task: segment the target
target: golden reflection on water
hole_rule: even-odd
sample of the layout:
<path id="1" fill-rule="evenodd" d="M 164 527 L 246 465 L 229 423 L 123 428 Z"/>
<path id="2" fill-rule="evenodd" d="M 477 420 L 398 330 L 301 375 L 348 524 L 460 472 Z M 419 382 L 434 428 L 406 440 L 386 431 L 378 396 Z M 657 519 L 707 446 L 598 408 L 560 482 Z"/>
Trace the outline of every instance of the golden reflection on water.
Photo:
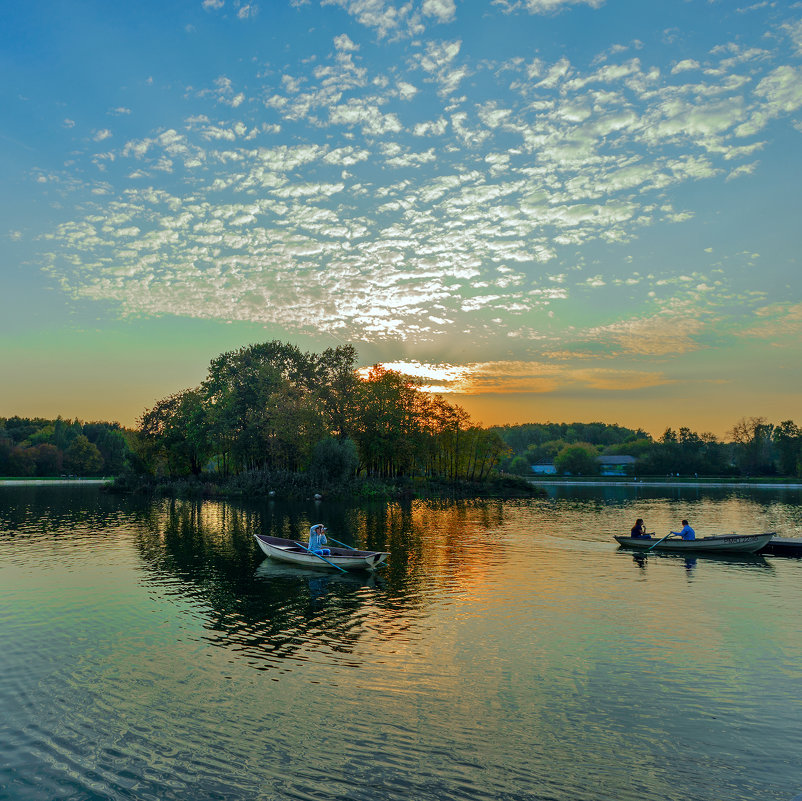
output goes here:
<path id="1" fill-rule="evenodd" d="M 80 788 L 95 780 L 106 797 L 123 797 L 113 765 L 123 765 L 144 793 L 177 799 L 202 786 L 212 798 L 221 783 L 244 790 L 234 797 L 257 797 L 265 781 L 286 797 L 346 797 L 330 782 L 335 774 L 353 798 L 495 799 L 716 799 L 725 783 L 736 797 L 773 797 L 792 788 L 792 757 L 802 745 L 799 700 L 787 691 L 800 680 L 802 633 L 788 622 L 802 600 L 802 560 L 684 558 L 619 552 L 612 537 L 639 515 L 660 530 L 686 515 L 701 529 L 727 525 L 746 531 L 774 524 L 788 531 L 799 523 L 799 506 L 774 498 L 597 496 L 527 501 L 381 503 L 357 508 L 332 504 L 239 503 L 160 500 L 144 504 L 90 499 L 80 508 L 45 499 L 0 507 L 2 596 L 15 612 L 6 620 L 3 683 L 16 750 L 9 754 L 18 776 L 44 772 L 50 787 L 64 778 L 55 763 L 71 763 Z M 265 559 L 252 540 L 255 533 L 304 538 L 311 523 L 321 521 L 343 543 L 390 550 L 390 563 L 375 576 L 298 569 Z M 667 762 L 654 743 L 680 743 L 694 758 Z M 753 749 L 732 745 L 748 729 Z"/>

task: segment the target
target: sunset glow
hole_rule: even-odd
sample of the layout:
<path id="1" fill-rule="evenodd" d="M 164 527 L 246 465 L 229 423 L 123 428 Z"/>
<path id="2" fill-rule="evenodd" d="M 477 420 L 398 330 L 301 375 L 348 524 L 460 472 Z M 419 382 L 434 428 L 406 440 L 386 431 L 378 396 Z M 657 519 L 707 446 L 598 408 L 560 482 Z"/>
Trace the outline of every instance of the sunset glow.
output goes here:
<path id="1" fill-rule="evenodd" d="M 277 339 L 314 351 L 353 342 L 363 367 L 380 363 L 421 380 L 426 391 L 448 393 L 487 423 L 596 418 L 659 432 L 670 424 L 723 433 L 741 416 L 759 414 L 775 421 L 799 416 L 802 309 L 799 280 L 802 132 L 802 16 L 794 4 L 549 0 L 479 2 L 317 0 L 246 4 L 235 0 L 191 0 L 157 7 L 82 3 L 64 16 L 37 2 L 21 5 L 2 31 L 8 91 L 2 128 L 3 269 L 0 413 L 120 420 L 128 426 L 156 399 L 201 381 L 210 358 L 249 343 Z"/>

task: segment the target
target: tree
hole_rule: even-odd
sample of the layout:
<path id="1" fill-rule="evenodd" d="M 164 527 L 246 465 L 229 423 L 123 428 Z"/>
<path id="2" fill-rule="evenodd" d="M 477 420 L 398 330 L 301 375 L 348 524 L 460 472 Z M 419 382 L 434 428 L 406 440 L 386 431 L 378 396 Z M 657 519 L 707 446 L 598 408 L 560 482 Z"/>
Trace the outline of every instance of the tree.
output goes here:
<path id="1" fill-rule="evenodd" d="M 729 432 L 731 439 L 735 444 L 736 459 L 743 472 L 754 474 L 773 474 L 776 470 L 774 459 L 772 437 L 774 426 L 762 417 L 741 418 Z"/>
<path id="2" fill-rule="evenodd" d="M 30 449 L 35 461 L 36 469 L 37 476 L 55 476 L 60 474 L 62 470 L 64 455 L 56 446 L 48 443 L 43 443 Z"/>
<path id="3" fill-rule="evenodd" d="M 208 423 L 202 393 L 197 389 L 188 389 L 170 396 L 160 401 L 151 410 L 146 410 L 139 422 L 143 448 L 143 457 L 156 468 L 160 461 L 171 475 L 199 474 L 211 452 Z"/>
<path id="4" fill-rule="evenodd" d="M 525 457 L 521 456 L 514 456 L 510 462 L 508 469 L 510 473 L 518 475 L 531 475 L 532 473 L 531 465 Z"/>
<path id="5" fill-rule="evenodd" d="M 329 436 L 319 441 L 313 449 L 309 468 L 309 473 L 324 484 L 342 482 L 354 476 L 359 466 L 359 458 L 355 441 L 349 438 L 339 439 Z"/>
<path id="6" fill-rule="evenodd" d="M 11 448 L 6 461 L 6 474 L 11 476 L 26 477 L 34 475 L 35 471 L 35 459 L 31 449 L 18 446 Z"/>
<path id="7" fill-rule="evenodd" d="M 79 475 L 89 475 L 98 474 L 103 466 L 103 458 L 96 446 L 84 435 L 81 434 L 75 437 L 65 453 L 64 463 L 67 469 Z"/>
<path id="8" fill-rule="evenodd" d="M 571 445 L 566 445 L 555 458 L 555 466 L 561 473 L 573 475 L 594 475 L 598 473 L 597 448 L 589 443 L 579 443 Z"/>
<path id="9" fill-rule="evenodd" d="M 785 475 L 799 475 L 802 470 L 802 430 L 791 419 L 782 422 L 774 428 L 773 439 L 778 454 L 780 471 Z"/>

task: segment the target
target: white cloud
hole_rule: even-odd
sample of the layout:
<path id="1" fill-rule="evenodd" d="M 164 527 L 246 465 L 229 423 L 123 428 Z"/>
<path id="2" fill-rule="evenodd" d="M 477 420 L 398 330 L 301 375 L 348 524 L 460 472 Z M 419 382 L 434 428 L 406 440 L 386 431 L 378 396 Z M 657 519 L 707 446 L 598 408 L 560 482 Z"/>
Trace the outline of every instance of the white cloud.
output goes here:
<path id="1" fill-rule="evenodd" d="M 390 34 L 399 32 L 406 26 L 415 23 L 411 15 L 411 3 L 398 7 L 391 2 L 384 0 L 321 0 L 321 6 L 338 6 L 345 10 L 348 14 L 355 17 L 360 24 L 375 30 L 380 38 L 384 38 Z"/>
<path id="2" fill-rule="evenodd" d="M 542 14 L 553 13 L 561 10 L 566 6 L 583 4 L 595 8 L 599 8 L 604 4 L 604 0 L 493 0 L 493 4 L 501 6 L 504 11 L 508 13 L 524 10 L 532 14 Z"/>
<path id="3" fill-rule="evenodd" d="M 755 90 L 755 94 L 766 99 L 768 105 L 767 112 L 770 116 L 793 112 L 802 107 L 802 70 L 784 65 L 777 68 L 759 82 Z"/>
<path id="4" fill-rule="evenodd" d="M 769 134 L 753 138 L 770 120 L 802 109 L 801 72 L 748 47 L 728 47 L 678 62 L 668 73 L 628 47 L 609 47 L 597 58 L 510 55 L 501 62 L 477 61 L 462 40 L 383 42 L 394 58 L 371 62 L 371 47 L 341 33 L 313 59 L 259 67 L 261 84 L 238 66 L 235 79 L 221 74 L 208 89 L 192 90 L 193 115 L 115 144 L 113 138 L 87 156 L 103 173 L 104 183 L 85 184 L 85 194 L 98 193 L 52 236 L 62 249 L 50 268 L 72 295 L 112 301 L 125 314 L 176 314 L 277 324 L 294 331 L 306 330 L 312 315 L 338 336 L 400 338 L 424 343 L 459 329 L 477 340 L 512 334 L 527 342 L 543 335 L 537 321 L 584 297 L 595 314 L 614 293 L 653 297 L 651 309 L 696 292 L 710 303 L 723 302 L 727 282 L 667 269 L 664 283 L 600 267 L 590 255 L 602 242 L 618 254 L 648 226 L 692 220 L 695 209 L 675 200 L 677 189 L 705 179 L 714 188 L 759 170 L 754 154 L 771 149 Z M 612 343 L 618 352 L 645 356 L 687 352 L 700 346 L 704 328 L 660 314 L 656 321 L 636 319 L 596 325 L 576 337 L 588 351 Z M 420 19 L 449 22 L 455 11 L 454 2 L 390 4 L 381 0 L 327 0 L 385 37 L 408 34 Z M 570 3 L 506 3 L 506 10 L 539 13 L 569 8 Z M 582 381 L 605 383 L 605 375 L 587 373 Z M 39 174 L 48 185 L 63 181 L 63 176 Z"/>
<path id="5" fill-rule="evenodd" d="M 347 34 L 340 34 L 334 38 L 334 43 L 336 50 L 344 52 L 354 52 L 359 50 L 359 46 L 354 43 Z"/>
<path id="6" fill-rule="evenodd" d="M 454 0 L 424 0 L 421 8 L 422 12 L 425 16 L 434 17 L 440 22 L 450 22 L 455 18 L 456 8 Z"/>
<path id="7" fill-rule="evenodd" d="M 692 70 L 698 70 L 700 67 L 699 63 L 694 59 L 683 59 L 675 64 L 670 73 L 675 74 Z"/>

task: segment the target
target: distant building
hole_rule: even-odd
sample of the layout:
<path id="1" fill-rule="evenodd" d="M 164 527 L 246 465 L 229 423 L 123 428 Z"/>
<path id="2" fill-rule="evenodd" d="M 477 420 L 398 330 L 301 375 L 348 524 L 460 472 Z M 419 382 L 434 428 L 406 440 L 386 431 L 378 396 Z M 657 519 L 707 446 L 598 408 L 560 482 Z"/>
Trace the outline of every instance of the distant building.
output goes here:
<path id="1" fill-rule="evenodd" d="M 552 459 L 542 459 L 531 465 L 532 472 L 538 475 L 553 475 L 558 472 Z"/>
<path id="2" fill-rule="evenodd" d="M 622 476 L 631 475 L 634 471 L 634 466 L 636 462 L 635 457 L 626 455 L 618 456 L 612 456 L 602 455 L 597 458 L 600 475 L 607 476 Z"/>

